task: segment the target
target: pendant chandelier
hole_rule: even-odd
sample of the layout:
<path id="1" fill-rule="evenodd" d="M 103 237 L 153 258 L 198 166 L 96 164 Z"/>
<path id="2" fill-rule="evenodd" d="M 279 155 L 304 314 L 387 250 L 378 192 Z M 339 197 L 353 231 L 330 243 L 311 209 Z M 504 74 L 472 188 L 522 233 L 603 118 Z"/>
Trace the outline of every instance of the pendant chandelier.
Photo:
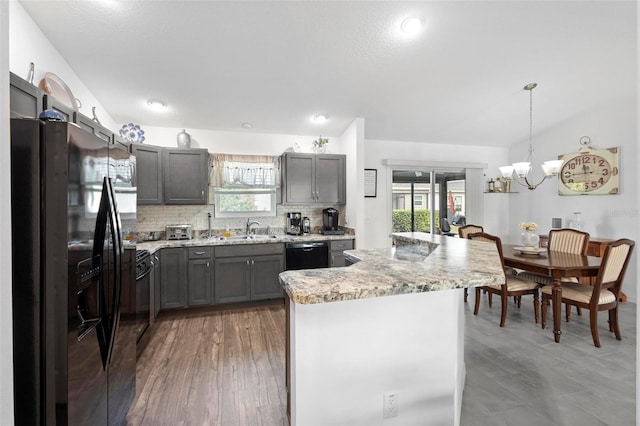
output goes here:
<path id="1" fill-rule="evenodd" d="M 533 124 L 532 107 L 532 95 L 533 89 L 537 87 L 537 83 L 531 83 L 524 86 L 524 90 L 529 91 L 530 99 L 530 111 L 529 142 L 528 155 L 526 161 L 513 163 L 511 166 L 503 166 L 499 168 L 503 177 L 507 181 L 507 185 L 510 186 L 510 182 L 514 180 L 519 184 L 531 190 L 536 189 L 545 180 L 552 176 L 556 176 L 559 172 L 563 162 L 562 160 L 554 160 L 546 161 L 541 164 L 537 159 L 534 153 L 532 142 L 532 128 Z"/>

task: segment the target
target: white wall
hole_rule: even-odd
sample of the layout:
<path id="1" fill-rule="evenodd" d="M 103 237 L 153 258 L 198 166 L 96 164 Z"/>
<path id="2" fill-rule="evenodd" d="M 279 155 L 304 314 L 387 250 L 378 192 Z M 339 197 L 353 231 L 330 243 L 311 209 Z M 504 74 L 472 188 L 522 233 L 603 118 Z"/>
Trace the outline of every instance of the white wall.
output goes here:
<path id="1" fill-rule="evenodd" d="M 11 246 L 3 243 L 0 247 L 0 339 L 3 343 L 3 348 L 0 352 L 0 403 L 0 425 L 10 425 L 14 424 L 13 399 L 13 366 L 12 337 L 12 259 Z M 9 2 L 0 1 L 0 141 L 0 200 L 10 200 L 11 189 L 9 127 Z M 5 201 L 0 208 L 0 221 L 6 229 L 11 230 L 11 203 Z"/>
<path id="2" fill-rule="evenodd" d="M 598 108 L 583 112 L 550 130 L 534 135 L 534 147 L 539 160 L 554 159 L 560 154 L 579 151 L 579 137 L 586 135 L 590 137 L 593 146 L 597 148 L 620 147 L 620 194 L 613 195 L 559 196 L 557 178 L 552 178 L 533 191 L 524 190 L 516 197 L 511 198 L 508 208 L 511 226 L 505 233 L 514 242 L 518 242 L 519 229 L 518 224 L 523 221 L 533 221 L 539 224 L 543 233 L 550 229 L 552 216 L 563 218 L 563 226 L 567 226 L 574 211 L 581 211 L 586 230 L 592 238 L 612 239 L 629 238 L 640 244 L 640 208 L 638 188 L 638 145 L 636 93 L 636 83 L 632 81 L 629 84 L 629 95 L 624 98 L 610 100 L 601 104 Z M 636 248 L 634 257 L 628 269 L 623 291 L 630 299 L 636 300 L 637 296 L 638 269 L 637 268 L 640 251 Z M 528 142 L 512 147 L 509 152 L 509 162 L 523 159 L 526 155 Z"/>
<path id="3" fill-rule="evenodd" d="M 390 220 L 391 202 L 388 184 L 391 178 L 391 168 L 384 165 L 383 160 L 396 160 L 434 162 L 488 163 L 487 173 L 491 173 L 488 177 L 497 176 L 497 167 L 506 162 L 508 152 L 506 148 L 471 146 L 460 146 L 425 143 L 390 141 L 366 140 L 364 144 L 365 168 L 377 169 L 377 197 L 365 199 L 365 216 L 364 239 L 359 248 L 378 248 L 390 246 L 391 241 L 388 235 L 391 228 Z M 507 209 L 509 197 L 518 197 L 522 194 L 487 194 L 484 205 L 484 226 L 487 232 L 502 235 L 507 225 L 508 215 Z"/>
<path id="4" fill-rule="evenodd" d="M 35 63 L 35 70 L 33 82 L 37 86 L 47 72 L 52 72 L 62 79 L 70 89 L 75 97 L 81 101 L 82 105 L 78 112 L 92 118 L 92 107 L 96 106 L 96 114 L 104 126 L 115 132 L 121 127 L 116 123 L 77 75 L 23 8 L 21 4 L 16 1 L 11 1 L 9 9 L 11 25 L 9 31 L 9 70 L 26 80 L 29 72 L 30 62 Z"/>

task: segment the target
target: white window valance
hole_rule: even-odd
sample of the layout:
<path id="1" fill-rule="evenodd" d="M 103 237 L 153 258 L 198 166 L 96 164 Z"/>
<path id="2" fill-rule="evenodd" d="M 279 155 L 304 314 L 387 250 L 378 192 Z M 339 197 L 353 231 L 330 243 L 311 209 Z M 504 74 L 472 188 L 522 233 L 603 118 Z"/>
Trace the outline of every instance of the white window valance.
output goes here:
<path id="1" fill-rule="evenodd" d="M 222 154 L 209 154 L 210 168 L 209 185 L 220 188 L 274 188 L 279 187 L 280 179 L 280 161 L 278 156 L 258 155 Z"/>

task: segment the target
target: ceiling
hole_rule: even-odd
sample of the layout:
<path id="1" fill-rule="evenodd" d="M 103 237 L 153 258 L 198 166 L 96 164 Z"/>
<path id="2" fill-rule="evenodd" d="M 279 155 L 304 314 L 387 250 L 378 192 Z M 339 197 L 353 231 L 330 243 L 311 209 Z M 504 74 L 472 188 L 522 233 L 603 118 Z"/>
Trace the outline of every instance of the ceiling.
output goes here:
<path id="1" fill-rule="evenodd" d="M 77 1 L 73 0 L 39 1 L 21 0 L 21 4 L 116 122 L 191 129 L 210 129 L 303 135 L 339 136 L 356 116 L 365 118 L 365 139 L 415 141 L 454 144 L 506 146 L 529 139 L 529 93 L 522 88 L 527 83 L 538 82 L 533 94 L 534 134 L 620 97 L 635 95 L 636 67 L 636 2 L 592 1 L 439 1 L 408 2 L 394 1 L 353 2 L 341 1 Z M 400 31 L 401 22 L 408 16 L 421 16 L 426 26 L 413 38 Z M 150 112 L 144 104 L 150 98 L 162 99 L 169 107 L 161 114 Z M 323 126 L 309 120 L 315 114 L 327 114 L 330 118 Z M 254 126 L 248 131 L 240 127 L 246 121 Z"/>

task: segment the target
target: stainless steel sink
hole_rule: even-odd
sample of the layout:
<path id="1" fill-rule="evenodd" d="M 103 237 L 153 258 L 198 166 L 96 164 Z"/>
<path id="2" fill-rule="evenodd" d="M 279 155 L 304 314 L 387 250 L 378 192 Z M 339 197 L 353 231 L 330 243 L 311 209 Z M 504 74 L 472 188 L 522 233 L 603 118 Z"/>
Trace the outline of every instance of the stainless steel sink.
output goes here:
<path id="1" fill-rule="evenodd" d="M 220 237 L 215 237 L 215 239 L 224 240 L 232 240 L 230 241 L 237 240 L 260 240 L 275 239 L 280 237 L 276 235 L 250 235 L 248 236 L 242 236 Z"/>

